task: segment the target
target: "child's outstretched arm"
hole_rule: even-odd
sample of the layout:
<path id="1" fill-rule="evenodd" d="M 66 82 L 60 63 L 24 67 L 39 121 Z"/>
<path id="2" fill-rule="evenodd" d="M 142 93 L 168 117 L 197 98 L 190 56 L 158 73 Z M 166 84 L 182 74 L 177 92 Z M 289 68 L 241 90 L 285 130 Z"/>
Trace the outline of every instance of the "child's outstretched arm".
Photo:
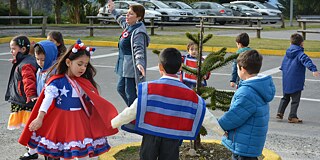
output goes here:
<path id="1" fill-rule="evenodd" d="M 134 120 L 135 120 L 137 112 L 137 99 L 135 99 L 135 100 L 130 107 L 125 108 L 121 113 L 111 120 L 111 124 L 112 128 L 117 128 L 124 124 L 126 124 Z"/>
<path id="2" fill-rule="evenodd" d="M 37 69 L 30 64 L 27 64 L 22 67 L 21 76 L 22 74 L 22 81 L 24 85 L 24 89 L 27 99 L 26 103 L 28 103 L 33 100 L 37 97 L 36 84 L 36 76 L 35 74 L 36 70 Z"/>
<path id="3" fill-rule="evenodd" d="M 214 132 L 215 133 L 219 135 L 220 136 L 224 135 L 225 133 L 225 132 L 220 126 L 218 122 L 216 117 L 207 109 L 206 108 L 205 118 L 204 116 L 203 124 L 202 124 L 205 128 L 209 130 L 213 130 Z"/>

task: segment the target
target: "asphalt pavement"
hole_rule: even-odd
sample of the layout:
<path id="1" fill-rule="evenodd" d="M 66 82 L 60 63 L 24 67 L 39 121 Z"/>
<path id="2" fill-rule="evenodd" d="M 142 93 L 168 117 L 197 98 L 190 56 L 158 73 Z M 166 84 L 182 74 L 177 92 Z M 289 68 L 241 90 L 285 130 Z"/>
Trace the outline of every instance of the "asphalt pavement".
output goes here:
<path id="1" fill-rule="evenodd" d="M 290 105 L 287 109 L 284 120 L 278 121 L 275 117 L 277 109 L 282 93 L 282 82 L 281 73 L 278 69 L 281 63 L 282 57 L 274 56 L 264 56 L 263 65 L 261 71 L 262 73 L 272 75 L 276 88 L 276 95 L 274 99 L 270 104 L 270 118 L 268 135 L 265 147 L 276 152 L 285 160 L 315 160 L 320 159 L 320 135 L 319 131 L 320 127 L 320 108 L 319 110 L 320 98 L 319 94 L 320 86 L 320 82 L 319 78 L 314 78 L 311 73 L 307 70 L 305 89 L 302 93 L 302 96 L 298 112 L 299 118 L 304 120 L 303 124 L 289 124 L 286 119 L 289 113 Z M 24 147 L 18 144 L 17 140 L 22 130 L 10 131 L 6 129 L 10 110 L 9 103 L 4 101 L 4 95 L 10 70 L 12 65 L 8 60 L 11 56 L 9 53 L 9 43 L 4 44 L 0 44 L 0 94 L 0 110 L 0 145 L 0 151 L 1 159 L 9 160 L 16 159 L 26 151 Z M 114 68 L 117 56 L 117 48 L 107 47 L 98 47 L 92 59 L 92 63 L 97 69 L 97 74 L 96 79 L 100 87 L 100 91 L 103 96 L 117 107 L 118 111 L 121 111 L 126 107 L 116 90 L 117 77 L 114 72 Z M 208 82 L 208 86 L 213 86 L 218 89 L 233 90 L 229 86 L 229 81 L 231 70 L 231 64 L 212 72 L 212 76 Z M 140 142 L 142 137 L 121 131 L 117 135 L 109 137 L 108 139 L 111 146 L 132 142 Z M 148 60 L 147 80 L 159 79 L 159 74 L 157 68 L 157 57 L 148 49 Z M 68 30 L 63 32 L 82 35 L 87 33 L 83 31 Z M 203 139 L 221 139 L 217 135 L 210 133 Z M 220 111 L 213 111 L 213 113 L 217 118 L 224 113 Z M 320 66 L 320 59 L 316 58 L 312 60 L 316 65 Z M 235 36 L 230 33 L 238 34 L 238 31 L 229 31 L 230 36 Z M 38 34 L 36 30 L 35 32 L 28 32 L 27 35 Z M 273 33 L 279 38 L 278 33 Z M 115 30 L 114 32 L 109 34 L 115 34 Z M 3 31 L 0 31 L 1 36 Z M 117 34 L 121 32 L 120 30 Z"/>

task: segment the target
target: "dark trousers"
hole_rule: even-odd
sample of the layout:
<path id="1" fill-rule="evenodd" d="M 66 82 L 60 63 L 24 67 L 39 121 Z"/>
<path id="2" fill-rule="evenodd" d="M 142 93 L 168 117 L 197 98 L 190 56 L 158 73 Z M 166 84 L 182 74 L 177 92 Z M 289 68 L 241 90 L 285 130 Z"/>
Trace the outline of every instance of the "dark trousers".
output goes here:
<path id="1" fill-rule="evenodd" d="M 133 101 L 137 98 L 135 78 L 128 78 L 120 76 L 119 79 L 117 86 L 117 90 L 120 95 L 124 100 L 128 107 L 133 103 Z"/>
<path id="2" fill-rule="evenodd" d="M 232 160 L 258 160 L 258 158 L 256 157 L 247 157 L 234 154 L 232 154 Z"/>
<path id="3" fill-rule="evenodd" d="M 179 160 L 179 152 L 180 140 L 174 139 L 164 138 L 156 136 L 145 134 L 144 133 L 140 150 L 140 160 Z"/>
<path id="4" fill-rule="evenodd" d="M 284 114 L 285 111 L 290 101 L 290 97 L 292 99 L 291 106 L 291 108 L 290 113 L 288 118 L 298 118 L 297 115 L 297 111 L 299 106 L 301 94 L 301 91 L 296 92 L 291 94 L 284 94 L 283 98 L 281 98 L 280 104 L 278 109 L 278 113 L 280 113 Z"/>

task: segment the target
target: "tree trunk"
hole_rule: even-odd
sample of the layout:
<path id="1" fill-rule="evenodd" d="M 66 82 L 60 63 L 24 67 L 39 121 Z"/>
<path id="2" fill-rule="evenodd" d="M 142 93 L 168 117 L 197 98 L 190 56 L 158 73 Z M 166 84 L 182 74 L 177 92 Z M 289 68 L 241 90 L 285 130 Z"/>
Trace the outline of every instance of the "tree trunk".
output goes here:
<path id="1" fill-rule="evenodd" d="M 63 6 L 62 0 L 55 0 L 54 6 L 55 18 L 55 23 L 57 24 L 61 24 L 61 10 L 62 4 Z"/>
<path id="2" fill-rule="evenodd" d="M 10 0 L 10 7 L 9 16 L 17 16 L 18 14 L 17 0 Z M 19 20 L 17 19 L 11 19 L 10 21 L 11 25 L 19 24 Z"/>
<path id="3" fill-rule="evenodd" d="M 76 2 L 74 5 L 74 12 L 75 16 L 76 24 L 80 24 L 80 6 L 79 2 Z"/>

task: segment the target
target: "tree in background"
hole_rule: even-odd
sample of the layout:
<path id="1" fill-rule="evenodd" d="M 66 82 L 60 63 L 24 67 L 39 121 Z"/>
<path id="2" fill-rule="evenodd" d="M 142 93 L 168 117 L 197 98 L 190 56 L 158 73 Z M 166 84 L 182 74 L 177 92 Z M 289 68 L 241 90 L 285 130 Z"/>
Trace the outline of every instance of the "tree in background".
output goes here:
<path id="1" fill-rule="evenodd" d="M 63 0 L 55 0 L 54 3 L 54 7 L 55 21 L 56 24 L 61 24 L 62 20 L 61 19 L 61 9 L 63 5 Z"/>
<path id="2" fill-rule="evenodd" d="M 18 14 L 17 0 L 10 0 L 10 3 L 9 16 L 17 16 Z M 16 19 L 11 19 L 10 21 L 12 25 L 17 24 L 20 22 Z"/>

